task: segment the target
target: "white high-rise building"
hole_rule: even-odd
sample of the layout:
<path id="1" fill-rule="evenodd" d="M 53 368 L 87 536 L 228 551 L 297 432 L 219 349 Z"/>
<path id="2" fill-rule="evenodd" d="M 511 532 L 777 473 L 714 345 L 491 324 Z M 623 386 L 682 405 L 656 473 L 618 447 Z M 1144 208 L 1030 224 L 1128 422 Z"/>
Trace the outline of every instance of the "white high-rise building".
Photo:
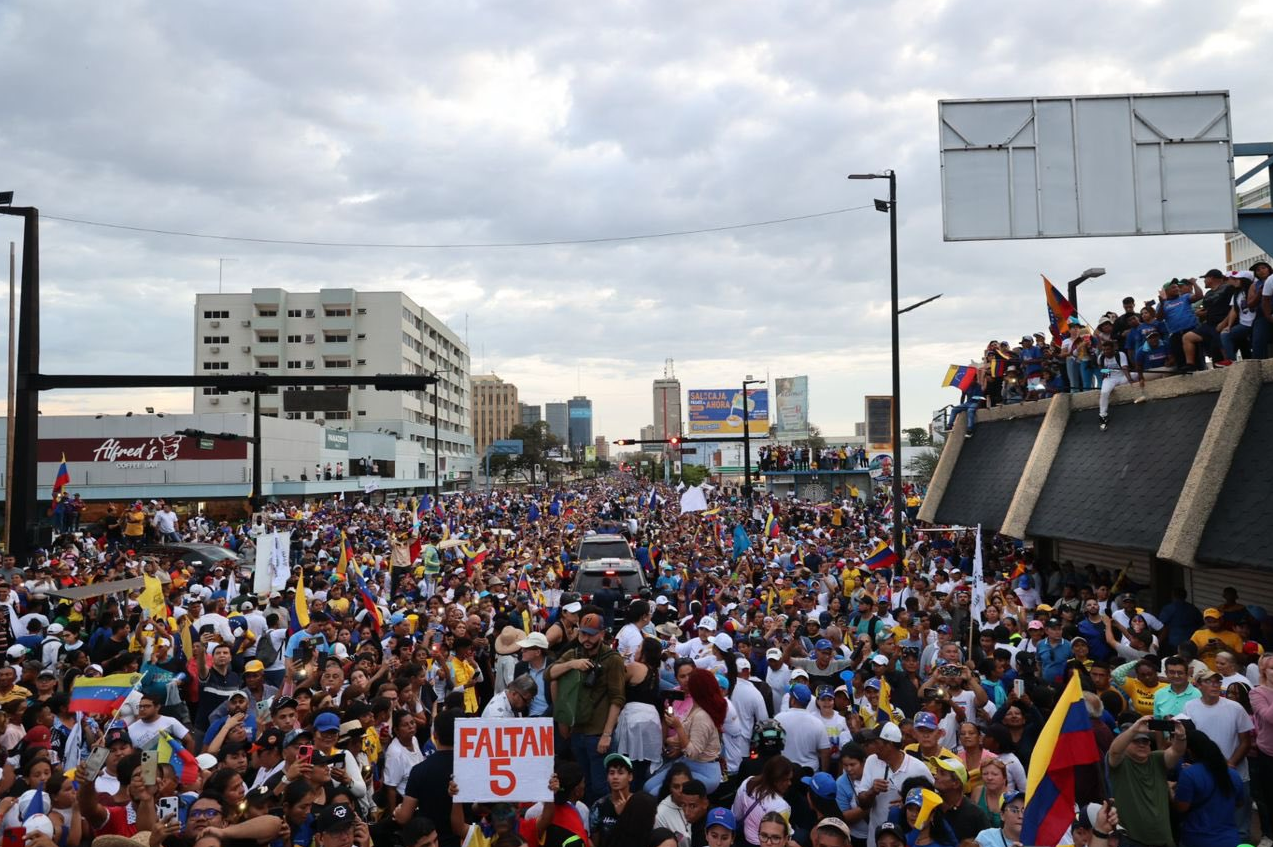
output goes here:
<path id="1" fill-rule="evenodd" d="M 1225 241 L 1227 270 L 1236 271 L 1246 271 L 1257 261 L 1273 261 L 1268 252 L 1254 242 L 1241 231 L 1226 235 Z M 1237 198 L 1238 209 L 1270 208 L 1270 183 L 1265 183 L 1241 192 Z"/>
<path id="2" fill-rule="evenodd" d="M 343 288 L 294 293 L 275 288 L 258 288 L 249 293 L 201 294 L 196 296 L 194 352 L 195 372 L 207 372 L 353 376 L 384 374 L 439 374 L 437 389 L 439 460 L 442 480 L 453 488 L 472 477 L 474 450 L 471 424 L 470 359 L 466 344 L 439 319 L 401 292 L 366 292 Z M 346 408 L 321 408 L 308 411 L 284 411 L 280 392 L 261 394 L 262 415 L 313 421 L 330 429 L 393 433 L 400 441 L 417 446 L 420 477 L 432 477 L 434 452 L 433 389 L 410 392 L 379 391 L 369 384 L 352 387 Z M 212 387 L 194 389 L 194 413 L 244 411 L 251 407 L 250 392 L 221 393 Z"/>

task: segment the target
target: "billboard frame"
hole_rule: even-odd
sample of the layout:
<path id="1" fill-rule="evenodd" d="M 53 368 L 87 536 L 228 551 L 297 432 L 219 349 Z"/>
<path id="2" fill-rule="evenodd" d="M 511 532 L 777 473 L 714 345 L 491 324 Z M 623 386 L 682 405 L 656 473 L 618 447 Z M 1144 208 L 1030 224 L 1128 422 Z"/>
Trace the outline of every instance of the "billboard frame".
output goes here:
<path id="1" fill-rule="evenodd" d="M 944 241 L 952 241 L 1227 233 L 1239 230 L 1234 194 L 1233 145 L 1229 94 L 1228 90 L 1102 95 L 986 98 L 937 101 Z"/>

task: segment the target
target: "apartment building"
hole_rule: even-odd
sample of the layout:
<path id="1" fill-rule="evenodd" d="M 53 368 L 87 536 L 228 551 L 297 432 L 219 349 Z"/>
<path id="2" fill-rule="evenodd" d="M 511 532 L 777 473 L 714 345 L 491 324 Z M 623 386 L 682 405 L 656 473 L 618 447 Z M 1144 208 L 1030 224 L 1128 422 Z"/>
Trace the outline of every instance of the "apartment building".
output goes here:
<path id="1" fill-rule="evenodd" d="M 471 380 L 473 405 L 472 413 L 475 453 L 476 457 L 484 457 L 487 446 L 494 441 L 507 438 L 513 428 L 521 423 L 521 414 L 516 386 L 503 380 L 494 374 L 473 375 Z"/>

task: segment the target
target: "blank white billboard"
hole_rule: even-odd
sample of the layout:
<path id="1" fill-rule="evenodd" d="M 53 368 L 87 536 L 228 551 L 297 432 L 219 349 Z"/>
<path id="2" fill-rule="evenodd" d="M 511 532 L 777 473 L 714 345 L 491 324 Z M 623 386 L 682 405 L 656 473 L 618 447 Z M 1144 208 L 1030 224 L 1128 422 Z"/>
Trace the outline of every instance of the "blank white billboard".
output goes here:
<path id="1" fill-rule="evenodd" d="M 939 101 L 944 239 L 948 241 L 997 239 L 1219 233 L 1237 231 L 1228 91 L 1203 92 Z"/>

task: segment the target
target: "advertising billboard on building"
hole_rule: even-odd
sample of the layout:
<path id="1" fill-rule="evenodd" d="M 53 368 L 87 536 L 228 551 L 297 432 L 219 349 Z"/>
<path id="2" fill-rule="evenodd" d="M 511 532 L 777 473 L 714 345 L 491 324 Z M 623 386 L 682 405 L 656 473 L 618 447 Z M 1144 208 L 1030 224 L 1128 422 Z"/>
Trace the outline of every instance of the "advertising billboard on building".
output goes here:
<path id="1" fill-rule="evenodd" d="M 808 376 L 775 378 L 775 412 L 778 437 L 805 437 L 808 433 Z"/>
<path id="2" fill-rule="evenodd" d="M 892 449 L 892 397 L 888 395 L 865 396 L 866 438 L 869 444 L 874 445 L 876 449 Z"/>
<path id="3" fill-rule="evenodd" d="M 743 431 L 743 421 L 744 413 L 742 389 L 688 390 L 688 436 L 719 435 L 741 435 Z M 769 431 L 768 389 L 748 389 L 747 394 L 747 406 L 748 430 L 753 435 L 764 435 Z"/>

